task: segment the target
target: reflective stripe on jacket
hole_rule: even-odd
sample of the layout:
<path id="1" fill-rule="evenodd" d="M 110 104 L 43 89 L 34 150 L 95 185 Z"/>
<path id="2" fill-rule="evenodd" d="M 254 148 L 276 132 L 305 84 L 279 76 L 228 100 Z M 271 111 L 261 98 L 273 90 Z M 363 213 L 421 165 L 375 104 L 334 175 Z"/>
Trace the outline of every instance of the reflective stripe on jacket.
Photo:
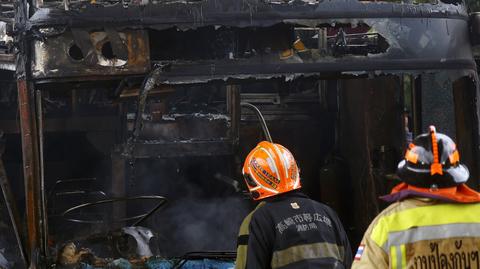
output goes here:
<path id="1" fill-rule="evenodd" d="M 280 269 L 303 268 L 350 268 L 352 256 L 349 243 L 342 226 L 335 213 L 327 206 L 312 200 L 298 192 L 291 192 L 262 203 L 251 213 L 245 218 L 240 228 L 237 251 L 236 269 Z"/>
<path id="2" fill-rule="evenodd" d="M 262 202 L 258 204 L 256 208 L 245 217 L 240 227 L 237 242 L 237 254 L 236 263 L 235 269 L 246 269 L 247 248 L 249 236 L 249 226 L 253 215 L 256 210 L 265 205 L 265 202 Z"/>
<path id="3" fill-rule="evenodd" d="M 480 269 L 480 203 L 470 204 L 445 203 L 423 198 L 415 198 L 394 203 L 377 216 L 364 235 L 352 267 L 353 269 L 374 268 L 391 268 L 395 269 L 406 268 L 461 268 Z"/>

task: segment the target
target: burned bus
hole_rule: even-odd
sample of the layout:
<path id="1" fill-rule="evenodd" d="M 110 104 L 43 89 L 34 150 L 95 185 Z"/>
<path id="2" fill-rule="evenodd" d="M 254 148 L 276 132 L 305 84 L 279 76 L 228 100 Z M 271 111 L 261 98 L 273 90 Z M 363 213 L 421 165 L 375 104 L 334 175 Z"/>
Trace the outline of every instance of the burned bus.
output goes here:
<path id="1" fill-rule="evenodd" d="M 300 167 L 303 189 L 311 198 L 324 202 L 337 210 L 354 247 L 373 218 L 385 205 L 377 199 L 399 181 L 394 172 L 407 143 L 431 124 L 455 139 L 471 174 L 469 184 L 478 189 L 479 128 L 478 77 L 471 45 L 478 33 L 478 15 L 469 16 L 461 0 L 364 1 L 360 0 L 246 0 L 242 1 L 224 0 L 21 0 L 1 2 L 1 52 L 0 129 L 2 133 L 0 173 L 1 188 L 0 268 L 43 268 L 75 265 L 91 268 L 134 266 L 141 268 L 233 268 L 237 233 L 241 220 L 254 206 L 247 197 L 240 171 L 244 157 L 258 142 L 265 139 L 263 129 L 268 127 L 273 140 L 291 149 Z"/>

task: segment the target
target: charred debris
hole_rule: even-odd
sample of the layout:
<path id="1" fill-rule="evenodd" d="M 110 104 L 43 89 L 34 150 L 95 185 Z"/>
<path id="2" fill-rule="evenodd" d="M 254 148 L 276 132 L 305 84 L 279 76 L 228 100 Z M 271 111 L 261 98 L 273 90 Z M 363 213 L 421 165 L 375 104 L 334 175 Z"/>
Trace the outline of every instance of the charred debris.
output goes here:
<path id="1" fill-rule="evenodd" d="M 85 268 L 134 265 L 150 268 L 185 268 L 201 261 L 214 262 L 218 268 L 228 268 L 233 260 L 238 225 L 251 206 L 244 198 L 240 167 L 246 152 L 265 136 L 254 108 L 260 109 L 274 139 L 291 148 L 300 165 L 305 193 L 327 203 L 339 212 L 354 245 L 372 218 L 383 206 L 376 198 L 396 182 L 393 172 L 408 137 L 433 123 L 459 141 L 462 157 L 477 179 L 478 136 L 477 74 L 469 37 L 470 19 L 461 1 L 373 1 L 339 0 L 252 1 L 214 0 L 192 1 L 108 0 L 18 1 L 1 2 L 0 45 L 0 130 L 4 133 L 0 180 L 3 192 L 0 249 L 0 268 L 45 268 L 55 263 L 59 268 L 82 264 Z"/>

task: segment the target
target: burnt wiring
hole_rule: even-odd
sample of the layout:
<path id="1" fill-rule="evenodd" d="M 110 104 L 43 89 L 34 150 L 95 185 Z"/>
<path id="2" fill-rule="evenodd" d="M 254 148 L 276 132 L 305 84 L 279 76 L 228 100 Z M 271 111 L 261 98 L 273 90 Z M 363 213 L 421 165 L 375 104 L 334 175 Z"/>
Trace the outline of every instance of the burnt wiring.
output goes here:
<path id="1" fill-rule="evenodd" d="M 259 120 L 264 134 L 267 141 L 273 143 L 273 141 L 272 139 L 265 120 L 262 114 L 258 108 L 254 105 L 249 103 L 242 102 L 240 105 L 243 107 L 251 109 L 255 113 Z"/>

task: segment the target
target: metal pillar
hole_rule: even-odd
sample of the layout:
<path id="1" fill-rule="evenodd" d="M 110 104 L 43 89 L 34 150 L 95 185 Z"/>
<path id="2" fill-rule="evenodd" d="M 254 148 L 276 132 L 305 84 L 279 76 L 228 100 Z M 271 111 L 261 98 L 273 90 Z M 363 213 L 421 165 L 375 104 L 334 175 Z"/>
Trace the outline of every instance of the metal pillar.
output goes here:
<path id="1" fill-rule="evenodd" d="M 29 90 L 25 79 L 19 79 L 17 82 L 21 132 L 23 165 L 26 205 L 26 216 L 28 235 L 28 252 L 30 264 L 30 268 L 36 268 L 37 255 L 41 254 L 40 239 L 41 234 L 40 223 L 40 214 L 41 210 L 40 195 L 40 186 L 39 182 L 40 176 L 40 167 L 38 149 L 37 122 L 32 108 L 34 105 L 33 98 L 33 91 Z"/>
<path id="2" fill-rule="evenodd" d="M 42 240 L 41 222 L 40 168 L 38 126 L 37 119 L 35 113 L 35 98 L 32 84 L 28 80 L 31 55 L 31 45 L 27 37 L 26 25 L 28 20 L 28 4 L 26 0 L 15 0 L 15 22 L 14 27 L 15 37 L 15 44 L 17 45 L 16 64 L 16 72 L 21 134 L 24 179 L 26 206 L 26 221 L 28 234 L 27 239 L 27 255 L 29 258 L 29 268 L 38 268 L 38 259 L 40 255 L 44 255 L 46 251 L 42 246 L 41 242 Z M 46 234 L 42 237 L 45 241 Z"/>
<path id="3" fill-rule="evenodd" d="M 231 124 L 229 132 L 229 137 L 233 142 L 234 146 L 237 146 L 239 142 L 240 122 L 241 118 L 240 97 L 240 87 L 237 85 L 227 85 L 227 109 L 231 120 Z"/>
<path id="4" fill-rule="evenodd" d="M 40 220 L 41 242 L 41 249 L 44 256 L 48 258 L 48 219 L 47 215 L 46 194 L 45 180 L 44 159 L 44 150 L 43 146 L 44 144 L 43 117 L 42 96 L 41 91 L 37 90 L 35 93 L 35 99 L 36 109 L 35 113 L 37 122 L 37 126 L 39 153 L 38 160 L 39 158 L 39 187 L 40 209 Z"/>

